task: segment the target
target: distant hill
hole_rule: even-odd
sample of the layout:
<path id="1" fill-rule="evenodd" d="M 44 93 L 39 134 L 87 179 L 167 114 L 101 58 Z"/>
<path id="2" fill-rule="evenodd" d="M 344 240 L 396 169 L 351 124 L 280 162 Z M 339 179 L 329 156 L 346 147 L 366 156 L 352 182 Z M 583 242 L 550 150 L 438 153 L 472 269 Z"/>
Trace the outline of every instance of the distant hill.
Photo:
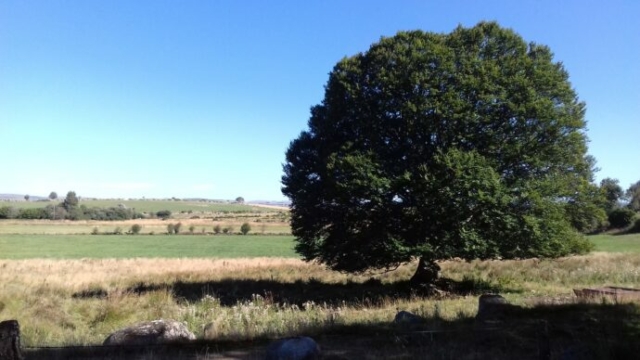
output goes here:
<path id="1" fill-rule="evenodd" d="M 288 201 L 279 201 L 259 200 L 254 201 L 250 201 L 246 202 L 246 205 L 263 205 L 283 207 L 289 207 L 291 203 Z M 25 201 L 24 196 L 27 194 L 0 194 L 0 201 Z M 212 202 L 229 203 L 233 203 L 233 200 L 215 200 L 203 198 L 186 198 L 180 200 L 185 201 L 193 201 Z M 33 195 L 29 194 L 30 198 L 29 201 L 47 201 L 48 197 Z M 90 198 L 80 197 L 81 201 L 84 200 L 102 200 L 95 198 Z M 155 200 L 161 200 L 159 199 L 145 199 L 150 201 Z M 143 199 L 128 199 L 131 200 L 145 200 Z M 160 199 L 163 200 L 171 200 L 168 198 L 166 199 Z"/>
<path id="2" fill-rule="evenodd" d="M 250 201 L 245 204 L 250 205 L 254 204 L 259 205 L 264 205 L 273 206 L 284 207 L 288 207 L 292 204 L 291 203 L 290 201 L 265 201 L 260 200 L 256 201 Z"/>
<path id="3" fill-rule="evenodd" d="M 25 201 L 24 196 L 27 194 L 0 194 L 0 201 Z M 32 195 L 29 194 L 29 201 L 41 201 L 49 199 L 46 197 Z"/>

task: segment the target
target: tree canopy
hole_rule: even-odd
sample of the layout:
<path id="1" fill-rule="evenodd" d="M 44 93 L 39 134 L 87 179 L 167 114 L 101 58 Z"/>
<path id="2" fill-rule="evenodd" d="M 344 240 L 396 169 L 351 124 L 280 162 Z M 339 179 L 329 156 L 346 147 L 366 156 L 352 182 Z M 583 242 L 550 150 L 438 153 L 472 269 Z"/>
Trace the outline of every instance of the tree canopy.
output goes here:
<path id="1" fill-rule="evenodd" d="M 586 250 L 590 244 L 571 227 L 572 217 L 591 217 L 589 198 L 581 197 L 584 188 L 598 189 L 592 183 L 593 159 L 587 155 L 584 114 L 585 106 L 578 98 L 561 63 L 555 62 L 549 47 L 526 42 L 513 31 L 490 22 L 483 22 L 471 28 L 459 27 L 448 35 L 418 31 L 402 32 L 373 44 L 368 51 L 340 60 L 330 73 L 322 103 L 312 107 L 307 129 L 292 141 L 286 153 L 282 192 L 291 199 L 292 230 L 297 242 L 296 249 L 307 261 L 318 260 L 337 270 L 353 272 L 393 267 L 416 258 L 421 258 L 419 269 L 437 273 L 436 260 L 460 257 L 465 259 L 555 257 Z"/>
<path id="2" fill-rule="evenodd" d="M 629 208 L 637 212 L 640 212 L 640 181 L 638 181 L 630 186 L 627 190 L 626 192 L 626 196 L 629 201 L 629 205 L 628 203 Z"/>
<path id="3" fill-rule="evenodd" d="M 600 188 L 605 200 L 605 208 L 608 213 L 619 206 L 619 201 L 623 198 L 625 194 L 623 189 L 619 184 L 619 180 L 611 178 L 606 178 L 601 180 L 600 184 Z"/>
<path id="4" fill-rule="evenodd" d="M 79 201 L 75 192 L 73 191 L 69 191 L 66 196 L 62 204 L 65 209 L 69 212 L 73 211 L 78 205 Z"/>

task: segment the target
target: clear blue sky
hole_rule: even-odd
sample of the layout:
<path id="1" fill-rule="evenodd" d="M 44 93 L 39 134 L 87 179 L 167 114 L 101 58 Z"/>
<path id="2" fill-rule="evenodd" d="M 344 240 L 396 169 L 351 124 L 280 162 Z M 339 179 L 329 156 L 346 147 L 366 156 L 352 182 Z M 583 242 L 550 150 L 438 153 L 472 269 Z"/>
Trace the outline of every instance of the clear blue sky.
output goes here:
<path id="1" fill-rule="evenodd" d="M 85 197 L 203 197 L 229 200 L 241 195 L 248 200 L 282 200 L 280 180 L 285 151 L 290 141 L 306 128 L 310 107 L 321 101 L 328 73 L 339 59 L 367 50 L 373 42 L 402 30 L 449 32 L 459 24 L 470 27 L 483 20 L 493 20 L 518 32 L 526 40 L 549 45 L 558 61 L 563 62 L 581 99 L 586 102 L 591 154 L 595 156 L 601 169 L 597 178 L 617 177 L 625 189 L 640 176 L 640 1 L 539 0 L 533 1 L 367 1 L 363 0 L 287 1 L 157 1 L 75 1 L 45 0 L 41 1 L 0 1 L 0 141 L 2 148 L 0 192 L 47 196 L 52 190 L 63 196 L 70 189 Z"/>

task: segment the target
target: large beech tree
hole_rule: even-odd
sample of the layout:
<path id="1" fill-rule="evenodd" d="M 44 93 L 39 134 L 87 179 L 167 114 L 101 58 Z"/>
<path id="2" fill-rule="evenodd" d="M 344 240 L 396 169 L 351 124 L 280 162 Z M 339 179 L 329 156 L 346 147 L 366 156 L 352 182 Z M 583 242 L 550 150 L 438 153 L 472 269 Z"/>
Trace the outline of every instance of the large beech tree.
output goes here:
<path id="1" fill-rule="evenodd" d="M 420 259 L 418 268 L 412 280 L 419 283 L 432 282 L 439 275 L 436 261 L 457 257 L 466 259 L 556 257 L 588 250 L 590 245 L 571 225 L 571 217 L 588 205 L 580 199 L 584 189 L 591 188 L 593 159 L 587 156 L 584 114 L 585 107 L 572 88 L 562 64 L 555 62 L 549 47 L 526 42 L 517 34 L 496 24 L 483 22 L 471 28 L 459 27 L 449 34 L 413 31 L 382 39 L 367 51 L 341 60 L 330 74 L 322 103 L 312 108 L 307 130 L 292 141 L 286 153 L 282 192 L 291 199 L 292 230 L 297 242 L 296 249 L 307 261 L 317 260 L 336 270 L 351 272 L 391 268 L 414 259 Z"/>

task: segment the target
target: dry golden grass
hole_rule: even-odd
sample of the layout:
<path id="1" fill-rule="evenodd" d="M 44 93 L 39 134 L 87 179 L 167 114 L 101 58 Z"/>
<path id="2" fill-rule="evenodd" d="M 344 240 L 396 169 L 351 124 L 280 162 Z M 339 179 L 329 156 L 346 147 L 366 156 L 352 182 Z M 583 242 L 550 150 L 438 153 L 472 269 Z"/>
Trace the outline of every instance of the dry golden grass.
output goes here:
<path id="1" fill-rule="evenodd" d="M 184 321 L 197 336 L 203 339 L 205 326 L 210 323 L 208 338 L 221 339 L 248 339 L 309 333 L 333 326 L 365 326 L 369 324 L 389 324 L 398 310 L 407 310 L 428 318 L 455 321 L 472 318 L 477 310 L 477 294 L 497 290 L 513 303 L 529 307 L 547 298 L 570 299 L 573 287 L 610 285 L 635 286 L 640 283 L 640 254 L 598 254 L 550 260 L 442 262 L 442 275 L 455 283 L 453 294 L 444 298 L 424 298 L 405 292 L 403 285 L 411 275 L 414 263 L 403 266 L 395 271 L 377 275 L 371 280 L 371 274 L 356 276 L 333 272 L 319 265 L 306 263 L 299 260 L 264 258 L 227 260 L 193 259 L 69 260 L 0 260 L 0 319 L 19 319 L 23 330 L 23 342 L 27 346 L 82 344 L 100 344 L 110 332 L 133 323 L 161 318 L 171 318 Z"/>

